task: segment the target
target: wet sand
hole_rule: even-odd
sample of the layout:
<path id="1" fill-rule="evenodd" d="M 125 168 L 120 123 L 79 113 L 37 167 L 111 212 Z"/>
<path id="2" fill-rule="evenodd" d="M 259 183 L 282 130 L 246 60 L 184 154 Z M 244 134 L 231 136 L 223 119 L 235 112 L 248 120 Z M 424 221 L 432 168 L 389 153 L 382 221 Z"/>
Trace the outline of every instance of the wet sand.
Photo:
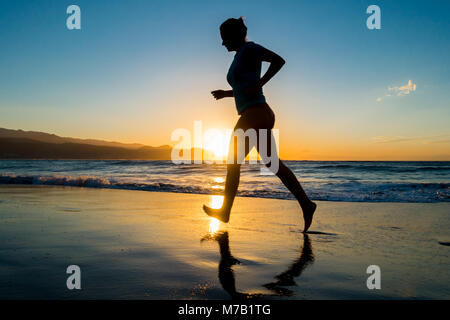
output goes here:
<path id="1" fill-rule="evenodd" d="M 220 299 L 239 298 L 272 299 L 450 299 L 450 203 L 380 203 L 320 202 L 310 234 L 305 237 L 301 232 L 303 225 L 298 204 L 294 201 L 237 197 L 229 224 L 221 224 L 203 214 L 202 205 L 221 201 L 219 196 L 69 187 L 25 186 L 0 186 L 0 299 Z M 81 290 L 68 290 L 66 286 L 66 267 L 77 264 L 81 269 Z M 366 285 L 368 265 L 378 265 L 381 269 L 381 290 L 369 290 Z"/>

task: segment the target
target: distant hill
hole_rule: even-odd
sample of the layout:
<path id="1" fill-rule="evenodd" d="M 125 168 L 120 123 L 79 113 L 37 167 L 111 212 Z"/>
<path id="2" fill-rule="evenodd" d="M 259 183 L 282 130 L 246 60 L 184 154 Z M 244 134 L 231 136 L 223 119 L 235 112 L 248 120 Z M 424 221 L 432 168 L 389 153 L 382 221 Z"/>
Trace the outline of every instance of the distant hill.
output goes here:
<path id="1" fill-rule="evenodd" d="M 82 139 L 67 137 L 62 137 L 52 134 L 41 132 L 32 131 L 14 130 L 10 129 L 0 128 L 0 138 L 21 138 L 30 139 L 42 142 L 61 144 L 64 143 L 73 143 L 93 145 L 102 146 L 119 147 L 123 148 L 136 149 L 141 148 L 146 146 L 142 144 L 129 144 L 114 142 L 100 140 L 94 139 Z"/>
<path id="2" fill-rule="evenodd" d="M 51 134 L 39 132 L 4 129 L 0 128 L 0 159 L 92 159 L 102 159 L 153 160 L 169 160 L 171 155 L 171 147 L 166 145 L 158 147 L 147 146 L 140 144 L 128 144 L 113 142 L 91 139 L 81 139 L 61 137 Z"/>
<path id="3" fill-rule="evenodd" d="M 170 160 L 171 148 L 166 146 L 160 147 L 142 147 L 138 149 L 132 149 L 116 147 L 102 146 L 74 143 L 48 143 L 30 139 L 18 138 L 0 138 L 0 159 L 81 159 L 92 160 L 96 159 L 101 160 L 126 159 L 127 160 Z"/>

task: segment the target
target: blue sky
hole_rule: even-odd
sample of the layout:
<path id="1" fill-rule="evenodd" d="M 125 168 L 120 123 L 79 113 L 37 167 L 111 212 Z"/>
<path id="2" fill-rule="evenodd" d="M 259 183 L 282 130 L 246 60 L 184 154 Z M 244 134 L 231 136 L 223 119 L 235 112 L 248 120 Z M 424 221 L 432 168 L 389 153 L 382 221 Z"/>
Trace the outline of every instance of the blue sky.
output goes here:
<path id="1" fill-rule="evenodd" d="M 244 16 L 248 29 L 248 38 L 280 54 L 288 63 L 264 89 L 268 102 L 276 112 L 281 141 L 289 157 L 318 159 L 334 153 L 335 157 L 352 159 L 372 155 L 375 160 L 396 151 L 399 158 L 403 151 L 406 159 L 431 157 L 450 160 L 449 136 L 450 102 L 450 42 L 449 1 L 216 1 L 116 1 L 112 0 L 32 1 L 2 0 L 0 4 L 0 127 L 50 132 L 65 136 L 145 143 L 152 145 L 170 144 L 170 132 L 179 127 L 192 128 L 193 120 L 203 120 L 206 127 L 232 127 L 237 118 L 232 100 L 215 102 L 209 92 L 215 89 L 229 89 L 225 75 L 233 57 L 221 45 L 218 27 L 226 18 Z M 66 27 L 66 9 L 71 3 L 81 7 L 82 29 L 69 31 Z M 372 3 L 381 7 L 381 30 L 367 30 L 365 9 Z M 408 85 L 410 79 L 417 89 L 406 94 L 400 87 Z"/>

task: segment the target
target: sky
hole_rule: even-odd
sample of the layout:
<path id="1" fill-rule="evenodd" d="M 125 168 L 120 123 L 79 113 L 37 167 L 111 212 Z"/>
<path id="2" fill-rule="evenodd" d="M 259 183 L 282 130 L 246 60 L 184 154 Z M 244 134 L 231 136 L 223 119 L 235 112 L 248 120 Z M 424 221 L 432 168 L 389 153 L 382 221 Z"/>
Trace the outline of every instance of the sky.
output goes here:
<path id="1" fill-rule="evenodd" d="M 450 1 L 363 1 L 359 0 L 271 1 L 218 1 L 70 0 L 37 1 L 0 0 L 0 127 L 47 132 L 63 136 L 100 139 L 157 146 L 177 143 L 170 138 L 173 131 L 180 128 L 193 129 L 194 121 L 201 120 L 203 128 L 232 128 L 238 118 L 233 99 L 214 100 L 209 91 L 230 88 L 225 77 L 234 54 L 227 51 L 221 44 L 219 26 L 226 18 L 244 16 L 248 31 L 248 39 L 276 52 L 286 60 L 284 67 L 264 88 L 265 98 L 276 114 L 275 128 L 279 130 L 279 149 L 282 158 L 304 160 L 450 160 L 450 34 Z M 67 6 L 77 4 L 81 10 L 81 30 L 69 30 L 66 26 Z M 374 3 L 381 8 L 381 29 L 368 30 L 366 8 Z"/>

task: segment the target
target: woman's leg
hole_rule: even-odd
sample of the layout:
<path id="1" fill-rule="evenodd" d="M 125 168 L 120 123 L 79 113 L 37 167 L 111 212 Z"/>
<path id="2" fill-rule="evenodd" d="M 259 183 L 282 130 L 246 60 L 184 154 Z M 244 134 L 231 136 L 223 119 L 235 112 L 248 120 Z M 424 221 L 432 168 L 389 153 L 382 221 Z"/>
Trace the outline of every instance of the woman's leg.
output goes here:
<path id="1" fill-rule="evenodd" d="M 287 188 L 296 198 L 300 205 L 302 209 L 304 220 L 304 233 L 308 230 L 312 222 L 313 216 L 317 205 L 309 199 L 298 180 L 291 170 L 279 159 L 279 168 L 276 174 Z"/>
<path id="2" fill-rule="evenodd" d="M 229 221 L 231 209 L 236 195 L 239 183 L 240 177 L 240 164 L 227 164 L 227 174 L 226 178 L 223 203 L 221 208 L 217 209 L 209 207 L 205 205 L 203 207 L 204 211 L 210 216 L 218 219 L 223 222 L 227 223 Z"/>
<path id="3" fill-rule="evenodd" d="M 302 208 L 310 203 L 311 201 L 306 194 L 298 180 L 291 170 L 279 159 L 279 168 L 276 174 L 277 176 L 287 188 L 295 197 L 299 203 Z"/>
<path id="4" fill-rule="evenodd" d="M 287 188 L 295 197 L 299 203 L 302 209 L 305 223 L 304 228 L 304 232 L 306 232 L 311 224 L 314 212 L 316 208 L 316 204 L 309 199 L 301 185 L 298 180 L 294 174 L 279 158 L 277 154 L 273 155 L 275 156 L 270 155 L 271 161 L 278 161 L 278 166 L 276 166 L 274 172 L 277 176 Z M 267 139 L 265 149 L 266 147 L 265 154 L 267 154 L 267 150 L 274 150 L 276 153 L 276 145 L 272 149 L 272 144 L 275 144 L 275 140 L 273 136 L 271 129 L 270 133 L 266 135 Z M 266 162 L 266 166 L 272 169 L 274 164 Z M 260 143 L 257 147 L 261 148 Z"/>
<path id="5" fill-rule="evenodd" d="M 251 111 L 241 116 L 234 129 L 234 132 L 231 138 L 229 152 L 227 167 L 227 172 L 225 185 L 224 196 L 222 207 L 217 209 L 209 207 L 205 205 L 203 207 L 204 211 L 210 216 L 216 218 L 225 223 L 229 221 L 232 206 L 237 193 L 240 177 L 240 171 L 241 165 L 246 157 L 253 147 L 250 143 L 250 139 L 244 139 L 242 142 L 242 136 L 236 134 L 237 130 L 242 130 L 242 133 L 256 125 L 257 127 L 256 119 Z M 258 131 L 255 129 L 256 139 L 256 145 L 258 140 Z M 244 146 L 240 145 L 244 142 Z"/>
<path id="6" fill-rule="evenodd" d="M 227 163 L 227 172 L 225 184 L 224 197 L 223 203 L 221 208 L 217 209 L 211 208 L 205 205 L 203 207 L 204 211 L 210 216 L 216 218 L 225 223 L 229 221 L 231 209 L 237 192 L 240 179 L 240 174 L 241 162 L 238 161 L 237 156 L 237 149 L 235 146 L 234 150 L 230 150 L 229 152 L 233 152 L 235 160 L 233 163 Z M 248 141 L 246 141 L 244 160 L 247 155 L 251 149 L 248 144 Z"/>

